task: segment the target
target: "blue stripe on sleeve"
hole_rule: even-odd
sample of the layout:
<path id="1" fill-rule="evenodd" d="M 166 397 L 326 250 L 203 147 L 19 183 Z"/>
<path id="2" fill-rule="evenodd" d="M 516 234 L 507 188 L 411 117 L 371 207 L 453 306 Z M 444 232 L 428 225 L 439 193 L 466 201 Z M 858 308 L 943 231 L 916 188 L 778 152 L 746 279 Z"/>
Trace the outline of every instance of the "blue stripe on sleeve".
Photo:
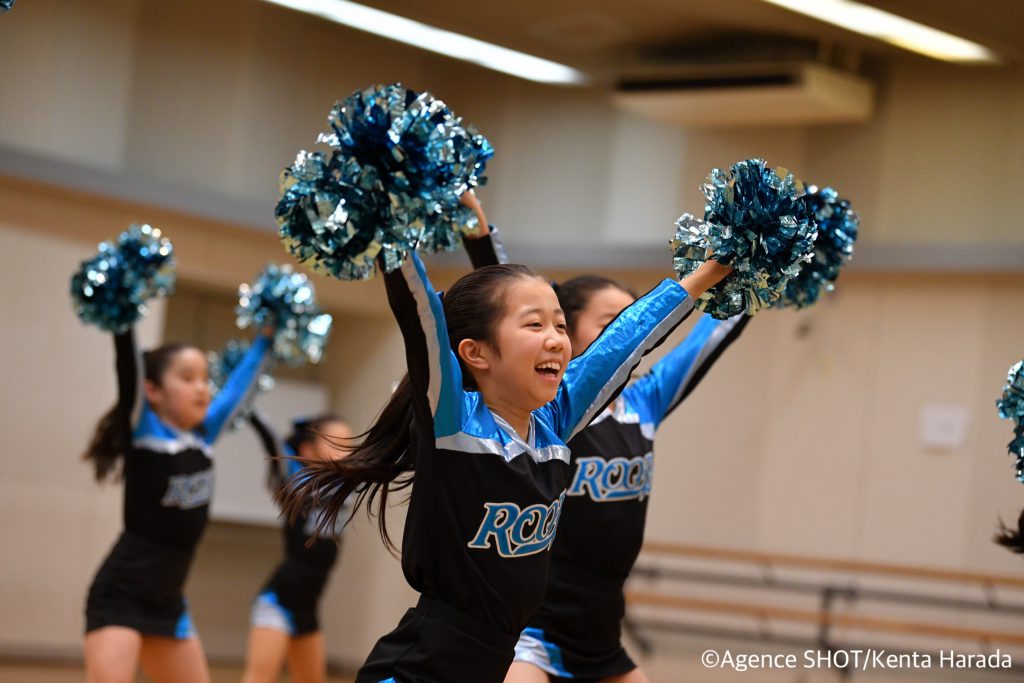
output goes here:
<path id="1" fill-rule="evenodd" d="M 426 341 L 429 366 L 429 380 L 428 399 L 434 422 L 435 436 L 439 438 L 460 432 L 462 424 L 462 401 L 463 397 L 461 369 L 450 345 L 441 299 L 428 279 L 425 268 L 419 256 L 414 252 L 401 268 L 415 301 Z"/>
<path id="2" fill-rule="evenodd" d="M 231 373 L 225 384 L 212 401 L 203 424 L 204 437 L 207 443 L 212 444 L 220 434 L 224 426 L 232 420 L 243 401 L 251 391 L 255 390 L 257 380 L 268 360 L 268 352 L 271 340 L 263 335 L 259 335 L 238 365 Z"/>
<path id="3" fill-rule="evenodd" d="M 677 281 L 666 280 L 625 309 L 603 332 L 583 354 L 570 362 L 554 402 L 557 428 L 561 437 L 566 443 L 579 431 L 585 428 L 625 383 L 643 356 L 659 344 L 692 311 L 693 301 Z"/>

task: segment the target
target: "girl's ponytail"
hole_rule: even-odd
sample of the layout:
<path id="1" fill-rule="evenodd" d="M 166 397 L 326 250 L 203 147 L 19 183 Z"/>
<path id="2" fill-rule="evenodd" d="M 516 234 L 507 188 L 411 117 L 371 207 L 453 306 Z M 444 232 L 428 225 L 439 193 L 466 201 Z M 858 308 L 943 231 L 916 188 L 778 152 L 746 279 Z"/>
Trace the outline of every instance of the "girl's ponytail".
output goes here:
<path id="1" fill-rule="evenodd" d="M 388 533 L 385 516 L 389 492 L 405 489 L 412 484 L 415 465 L 415 451 L 410 446 L 411 425 L 413 420 L 412 387 L 409 377 L 405 375 L 370 429 L 357 437 L 362 440 L 346 457 L 338 459 L 302 459 L 304 469 L 279 489 L 275 497 L 288 517 L 293 519 L 315 507 L 320 510 L 316 532 L 326 535 L 332 530 L 347 498 L 355 492 L 357 496 L 355 509 L 366 503 L 369 514 L 377 518 L 381 538 L 391 551 L 397 550 Z"/>
<path id="2" fill-rule="evenodd" d="M 85 460 L 90 461 L 94 464 L 96 481 L 101 482 L 111 478 L 117 478 L 120 474 L 118 469 L 127 448 L 118 425 L 119 419 L 119 406 L 115 405 L 104 414 L 97 424 L 89 445 L 81 457 Z"/>
<path id="3" fill-rule="evenodd" d="M 362 439 L 345 458 L 334 460 L 302 460 L 306 467 L 293 477 L 275 496 L 285 513 L 292 519 L 319 507 L 318 533 L 330 533 L 349 495 L 357 494 L 354 510 L 366 503 L 369 514 L 376 517 L 382 540 L 391 551 L 397 550 L 387 530 L 386 515 L 388 495 L 412 485 L 415 467 L 415 448 L 411 442 L 413 421 L 413 386 L 407 373 L 369 430 L 355 438 Z M 472 339 L 493 343 L 496 329 L 506 307 L 506 292 L 509 285 L 519 279 L 540 277 L 525 265 L 502 264 L 482 267 L 463 276 L 443 296 L 444 316 L 451 348 L 454 354 L 463 339 Z M 471 390 L 477 388 L 473 377 L 459 358 L 464 389 Z M 417 425 L 418 433 L 424 438 L 433 438 L 432 425 Z"/>
<path id="4" fill-rule="evenodd" d="M 1008 527 L 1000 521 L 1000 528 L 993 540 L 997 543 L 1006 547 L 1013 552 L 1024 554 L 1024 510 L 1022 510 L 1018 522 L 1018 528 L 1015 530 Z"/>

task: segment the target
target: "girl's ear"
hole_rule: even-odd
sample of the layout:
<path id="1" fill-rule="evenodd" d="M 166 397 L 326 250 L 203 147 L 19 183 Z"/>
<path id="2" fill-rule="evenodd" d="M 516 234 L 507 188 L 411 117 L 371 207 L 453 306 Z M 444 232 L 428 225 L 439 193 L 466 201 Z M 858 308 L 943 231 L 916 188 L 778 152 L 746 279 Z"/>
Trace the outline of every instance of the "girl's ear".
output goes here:
<path id="1" fill-rule="evenodd" d="M 152 405 L 158 404 L 162 398 L 162 394 L 159 387 L 152 380 L 145 380 L 143 385 L 144 393 L 146 401 Z"/>
<path id="2" fill-rule="evenodd" d="M 471 339 L 463 339 L 459 344 L 457 348 L 458 355 L 463 362 L 470 368 L 480 371 L 485 371 L 490 369 L 490 349 L 486 343 Z"/>

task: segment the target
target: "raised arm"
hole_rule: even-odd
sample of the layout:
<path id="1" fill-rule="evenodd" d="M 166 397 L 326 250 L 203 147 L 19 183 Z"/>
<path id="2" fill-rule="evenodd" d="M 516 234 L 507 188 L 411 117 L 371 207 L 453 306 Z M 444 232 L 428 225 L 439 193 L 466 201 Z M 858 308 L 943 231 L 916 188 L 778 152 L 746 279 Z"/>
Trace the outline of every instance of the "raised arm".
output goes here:
<path id="1" fill-rule="evenodd" d="M 465 236 L 463 243 L 474 270 L 486 266 L 508 263 L 508 258 L 500 239 L 496 228 L 490 225 L 480 203 L 473 190 L 468 190 L 460 196 L 460 202 L 464 205 L 473 210 L 477 218 L 478 228 Z"/>
<path id="2" fill-rule="evenodd" d="M 570 362 L 554 403 L 561 438 L 566 441 L 588 425 L 621 391 L 644 355 L 655 348 L 692 312 L 695 299 L 730 272 L 730 268 L 709 260 L 681 282 L 666 280 L 625 309 L 604 330 L 585 352 Z"/>
<path id="3" fill-rule="evenodd" d="M 427 277 L 426 270 L 417 253 L 413 252 L 400 268 L 384 275 L 388 300 L 403 336 L 409 377 L 413 392 L 413 407 L 418 420 L 433 422 L 435 437 L 453 435 L 462 429 L 462 376 L 458 361 L 450 346 L 441 299 Z"/>
<path id="4" fill-rule="evenodd" d="M 256 432 L 267 458 L 268 467 L 267 484 L 271 491 L 276 491 L 292 475 L 300 468 L 301 464 L 294 460 L 282 461 L 280 457 L 296 455 L 288 447 L 269 423 L 257 410 L 253 409 L 248 418 L 250 424 Z"/>
<path id="5" fill-rule="evenodd" d="M 463 243 L 474 270 L 486 266 L 508 263 L 508 257 L 500 240 L 497 228 L 489 227 L 488 232 L 482 235 L 475 236 L 467 235 Z"/>
<path id="6" fill-rule="evenodd" d="M 203 426 L 206 441 L 211 444 L 218 438 L 224 427 L 232 421 L 240 407 L 244 404 L 251 393 L 256 390 L 256 386 L 259 376 L 264 372 L 269 359 L 270 337 L 261 333 L 256 338 L 238 365 L 233 369 L 224 386 L 216 395 L 210 405 Z"/>
<path id="7" fill-rule="evenodd" d="M 687 397 L 721 355 L 739 336 L 750 320 L 750 316 L 743 314 L 721 321 L 705 313 L 685 339 L 653 366 L 650 372 L 638 380 L 625 390 L 632 401 L 644 407 L 651 420 L 657 425 Z"/>
<path id="8" fill-rule="evenodd" d="M 144 401 L 143 383 L 145 378 L 143 359 L 135 343 L 134 329 L 130 327 L 128 331 L 114 336 L 115 356 L 115 363 L 118 386 L 118 396 L 116 408 L 116 418 L 119 430 L 126 444 L 130 443 L 132 431 L 139 418 Z"/>
<path id="9" fill-rule="evenodd" d="M 666 280 L 624 310 L 604 330 L 585 352 L 570 362 L 555 400 L 560 435 L 566 443 L 581 430 L 615 398 L 629 380 L 630 375 L 643 357 L 657 346 L 693 311 L 693 300 L 677 282 Z"/>
<path id="10" fill-rule="evenodd" d="M 248 420 L 256 433 L 267 457 L 274 458 L 285 455 L 285 446 L 273 428 L 258 411 L 254 409 L 250 414 Z"/>

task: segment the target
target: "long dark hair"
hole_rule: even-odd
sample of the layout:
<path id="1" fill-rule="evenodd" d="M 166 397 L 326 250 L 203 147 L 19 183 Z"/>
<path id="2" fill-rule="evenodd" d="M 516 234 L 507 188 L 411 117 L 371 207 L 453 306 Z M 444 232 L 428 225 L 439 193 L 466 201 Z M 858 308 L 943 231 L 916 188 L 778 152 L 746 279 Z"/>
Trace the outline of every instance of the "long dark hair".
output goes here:
<path id="1" fill-rule="evenodd" d="M 580 313 L 585 309 L 591 298 L 595 293 L 610 287 L 621 290 L 636 299 L 637 295 L 631 290 L 616 280 L 600 275 L 588 274 L 574 277 L 554 287 L 570 334 L 574 334 Z"/>
<path id="2" fill-rule="evenodd" d="M 133 405 L 123 405 L 119 402 L 104 414 L 98 422 L 89 445 L 81 458 L 94 464 L 96 480 L 101 482 L 109 478 L 119 478 L 121 474 L 121 463 L 130 446 L 130 413 Z M 171 342 L 143 354 L 144 378 L 159 387 L 162 383 L 162 376 L 178 353 L 195 347 L 190 344 Z"/>
<path id="3" fill-rule="evenodd" d="M 336 413 L 327 412 L 311 417 L 305 417 L 297 419 L 292 422 L 292 433 L 284 440 L 284 444 L 291 454 L 298 455 L 303 444 L 313 442 L 319 435 L 324 426 L 332 422 L 344 422 L 343 418 Z M 268 461 L 268 483 L 272 491 L 279 489 L 287 480 L 283 459 L 279 457 L 270 457 Z"/>
<path id="4" fill-rule="evenodd" d="M 999 530 L 993 539 L 997 543 L 1006 547 L 1016 553 L 1024 554 L 1024 510 L 1022 510 L 1018 522 L 1017 530 L 1007 527 L 1001 520 L 999 524 Z"/>
<path id="5" fill-rule="evenodd" d="M 406 373 L 371 427 L 358 437 L 360 441 L 346 458 L 335 460 L 303 460 L 305 468 L 277 493 L 276 497 L 285 513 L 293 519 L 313 506 L 321 508 L 318 531 L 325 533 L 332 528 L 348 496 L 355 493 L 357 497 L 354 510 L 365 503 L 369 516 L 376 517 L 382 540 L 392 553 L 398 551 L 388 532 L 386 521 L 387 499 L 392 492 L 408 488 L 413 482 L 415 466 L 415 448 L 411 447 L 413 420 L 413 393 L 410 379 Z M 460 342 L 468 338 L 494 344 L 496 328 L 505 310 L 508 286 L 518 279 L 541 277 L 526 266 L 510 264 L 481 267 L 460 278 L 443 296 L 444 316 L 452 350 L 456 352 Z M 460 357 L 464 389 L 476 389 L 475 381 Z M 421 438 L 432 438 L 432 430 L 428 424 L 419 427 Z"/>

